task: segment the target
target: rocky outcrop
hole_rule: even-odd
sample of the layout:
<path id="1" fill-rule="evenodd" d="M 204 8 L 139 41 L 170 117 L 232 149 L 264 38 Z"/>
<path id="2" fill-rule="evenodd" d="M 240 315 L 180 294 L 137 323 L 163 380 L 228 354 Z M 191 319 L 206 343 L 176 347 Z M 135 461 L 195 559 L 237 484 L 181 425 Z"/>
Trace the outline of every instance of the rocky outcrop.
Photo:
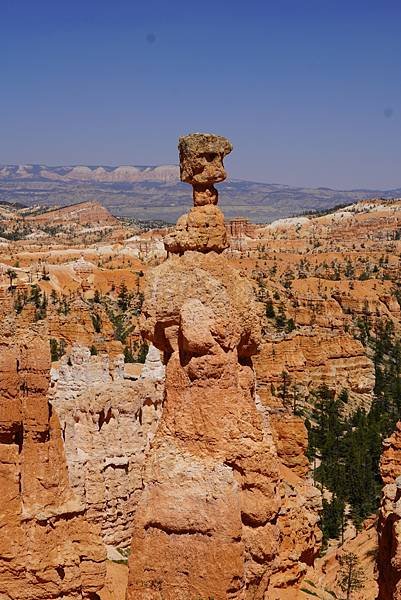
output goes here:
<path id="1" fill-rule="evenodd" d="M 251 536 L 254 528 L 261 527 L 265 535 L 265 549 L 258 552 L 275 552 L 268 546 L 277 542 L 266 523 L 278 509 L 278 466 L 262 455 L 269 452 L 255 406 L 252 402 L 254 379 L 251 367 L 238 363 L 238 353 L 245 364 L 256 348 L 255 318 L 250 309 L 251 289 L 234 271 L 226 273 L 226 264 L 214 254 L 187 253 L 181 258 L 173 257 L 152 272 L 145 307 L 147 337 L 167 355 L 166 394 L 162 418 L 145 465 L 144 486 L 134 524 L 129 592 L 128 598 L 145 598 L 148 589 L 158 585 L 164 598 L 186 598 L 194 596 L 239 597 L 245 586 L 244 565 L 245 546 L 242 530 L 244 520 Z M 265 572 L 249 557 L 256 574 L 249 572 L 249 586 L 258 585 Z"/>
<path id="2" fill-rule="evenodd" d="M 248 220 L 249 219 L 239 217 L 226 222 L 226 227 L 230 249 L 230 253 L 240 252 L 247 249 L 249 240 L 257 235 L 257 227 Z"/>
<path id="3" fill-rule="evenodd" d="M 76 344 L 68 355 L 62 358 L 60 363 L 52 369 L 52 403 L 59 415 L 69 470 L 70 483 L 77 496 L 86 508 L 89 521 L 100 526 L 104 542 L 109 545 L 124 547 L 130 545 L 133 513 L 142 487 L 141 470 L 145 454 L 157 426 L 161 411 L 164 381 L 164 369 L 157 350 L 151 347 L 141 378 L 133 381 L 124 378 L 124 363 L 121 354 L 112 359 L 106 354 L 91 356 L 88 348 Z"/>
<path id="4" fill-rule="evenodd" d="M 166 394 L 162 418 L 144 467 L 144 489 L 138 505 L 134 526 L 128 598 L 144 598 L 149 589 L 160 589 L 165 598 L 209 597 L 257 598 L 268 592 L 273 599 L 274 589 L 296 583 L 319 549 L 320 534 L 316 525 L 320 497 L 316 489 L 280 464 L 269 427 L 256 407 L 254 395 L 254 376 L 249 357 L 257 348 L 257 320 L 250 285 L 215 254 L 186 253 L 182 258 L 173 258 L 154 270 L 149 280 L 148 301 L 144 305 L 146 334 L 167 355 Z"/>
<path id="5" fill-rule="evenodd" d="M 0 595 L 2 599 L 47 600 L 66 598 L 73 600 L 95 600 L 97 593 L 102 586 L 105 573 L 105 552 L 97 528 L 86 521 L 85 507 L 70 489 L 58 418 L 47 398 L 50 364 L 49 346 L 44 328 L 39 325 L 20 329 L 12 318 L 5 318 L 2 323 L 0 339 L 0 493 Z"/>
<path id="6" fill-rule="evenodd" d="M 232 150 L 232 144 L 224 137 L 211 134 L 195 133 L 180 138 L 179 143 L 180 169 L 180 177 L 182 181 L 192 185 L 193 189 L 193 198 L 194 206 L 215 205 L 218 203 L 218 192 L 213 184 L 226 180 L 226 173 L 223 164 L 223 160 Z"/>
<path id="7" fill-rule="evenodd" d="M 186 214 L 179 218 L 176 227 L 164 240 L 166 250 L 171 253 L 180 254 L 189 250 L 195 250 L 203 252 L 211 252 L 209 251 L 221 252 L 226 249 L 228 245 L 223 213 L 215 205 L 206 205 L 193 208 Z"/>
<path id="8" fill-rule="evenodd" d="M 395 431 L 392 436 L 385 441 L 383 453 L 381 459 L 381 471 L 383 480 L 385 484 L 382 492 L 381 503 L 379 511 L 378 530 L 379 549 L 378 554 L 378 568 L 379 600 L 401 600 L 401 594 L 401 464 L 401 422 L 398 422 Z"/>
<path id="9" fill-rule="evenodd" d="M 288 373 L 290 391 L 292 395 L 295 389 L 300 403 L 305 400 L 310 392 L 323 384 L 339 392 L 344 388 L 350 392 L 350 407 L 369 406 L 371 401 L 374 384 L 374 369 L 372 361 L 367 355 L 361 342 L 346 333 L 339 333 L 329 334 L 321 332 L 294 332 L 282 339 L 273 340 L 263 344 L 259 355 L 255 359 L 255 366 L 259 385 L 263 396 L 267 398 L 269 404 L 272 400 L 272 390 L 278 393 L 281 385 L 283 372 Z"/>
<path id="10" fill-rule="evenodd" d="M 126 564 L 123 564 L 109 561 L 107 564 L 107 568 L 105 584 L 99 594 L 100 600 L 125 600 L 126 596 L 127 581 L 128 575 L 128 569 Z"/>
<path id="11" fill-rule="evenodd" d="M 251 357 L 257 352 L 260 339 L 259 317 L 251 285 L 238 271 L 230 267 L 224 257 L 195 244 L 189 251 L 181 246 L 174 251 L 183 256 L 173 256 L 148 274 L 143 311 L 143 333 L 163 354 L 166 365 L 165 395 L 162 416 L 143 468 L 143 489 L 135 513 L 129 571 L 127 600 L 210 598 L 217 600 L 280 598 L 282 588 L 295 586 L 319 549 L 320 533 L 316 525 L 320 495 L 310 484 L 281 463 L 277 455 L 268 414 L 255 396 L 255 379 Z M 213 205 L 207 204 L 191 210 L 198 211 Z M 205 222 L 201 234 L 209 235 Z M 205 157 L 210 149 L 205 141 Z M 197 147 L 197 153 L 202 154 L 202 147 Z"/>
<path id="12" fill-rule="evenodd" d="M 99 348 L 107 349 L 110 354 L 122 353 L 122 344 L 116 341 L 112 325 L 104 308 L 100 305 L 94 309 L 86 302 L 77 296 L 68 302 L 68 311 L 64 314 L 51 305 L 48 311 L 49 334 L 51 338 L 60 340 L 63 339 L 69 346 L 75 343 L 89 347 L 94 344 Z M 96 333 L 93 320 L 95 314 L 101 325 L 101 331 Z M 24 313 L 35 310 L 32 305 L 27 305 L 24 309 Z M 26 313 L 26 320 L 30 316 Z"/>
<path id="13" fill-rule="evenodd" d="M 385 485 L 390 484 L 395 482 L 397 478 L 401 476 L 401 422 L 398 422 L 394 433 L 383 442 L 383 450 L 380 461 L 380 471 L 383 482 Z"/>
<path id="14" fill-rule="evenodd" d="M 309 462 L 306 456 L 306 452 L 308 445 L 308 437 L 307 430 L 302 419 L 288 411 L 273 411 L 270 416 L 270 421 L 272 429 L 272 433 L 278 456 L 283 465 L 284 465 L 301 477 L 307 476 L 309 469 Z"/>

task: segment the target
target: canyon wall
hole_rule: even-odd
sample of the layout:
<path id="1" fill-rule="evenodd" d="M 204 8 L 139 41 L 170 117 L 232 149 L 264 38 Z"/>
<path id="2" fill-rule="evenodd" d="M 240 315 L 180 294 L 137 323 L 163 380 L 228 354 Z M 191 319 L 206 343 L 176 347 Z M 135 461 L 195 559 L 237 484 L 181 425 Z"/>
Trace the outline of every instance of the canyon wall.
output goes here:
<path id="1" fill-rule="evenodd" d="M 288 373 L 291 396 L 296 391 L 299 403 L 303 403 L 311 391 L 316 389 L 323 384 L 338 392 L 344 389 L 348 391 L 350 397 L 349 408 L 355 409 L 359 406 L 368 408 L 371 402 L 374 384 L 374 369 L 372 360 L 366 355 L 366 351 L 361 342 L 347 333 L 330 333 L 319 331 L 295 331 L 282 338 L 275 339 L 263 343 L 260 353 L 255 359 L 255 365 L 258 381 L 258 388 L 262 396 L 270 404 L 272 400 L 272 393 L 279 395 L 283 372 Z"/>

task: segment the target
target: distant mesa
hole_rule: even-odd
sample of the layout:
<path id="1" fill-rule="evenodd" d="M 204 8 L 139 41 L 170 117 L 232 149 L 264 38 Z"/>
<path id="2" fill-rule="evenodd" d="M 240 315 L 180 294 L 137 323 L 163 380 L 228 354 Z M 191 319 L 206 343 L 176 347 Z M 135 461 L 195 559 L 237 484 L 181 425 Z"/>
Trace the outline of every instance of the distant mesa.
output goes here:
<path id="1" fill-rule="evenodd" d="M 87 201 L 59 208 L 52 209 L 30 216 L 25 217 L 25 221 L 43 225 L 48 224 L 53 226 L 68 223 L 77 223 L 81 225 L 95 225 L 110 226 L 117 225 L 118 221 L 108 210 L 99 203 L 95 201 Z"/>

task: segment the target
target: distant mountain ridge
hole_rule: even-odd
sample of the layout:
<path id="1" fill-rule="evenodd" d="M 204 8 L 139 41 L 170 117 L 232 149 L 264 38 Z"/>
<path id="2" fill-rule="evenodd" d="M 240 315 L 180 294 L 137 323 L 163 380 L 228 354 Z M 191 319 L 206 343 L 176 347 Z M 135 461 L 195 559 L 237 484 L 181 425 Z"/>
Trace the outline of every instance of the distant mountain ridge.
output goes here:
<path id="1" fill-rule="evenodd" d="M 29 164 L 25 165 L 0 165 L 0 180 L 10 181 L 31 180 L 36 181 L 40 180 L 61 181 L 67 182 L 76 181 L 84 182 L 88 181 L 97 182 L 116 182 L 159 181 L 163 182 L 178 181 L 179 175 L 179 168 L 175 165 L 143 166 L 124 165 L 118 166 L 105 166 L 101 165 L 93 166 L 84 165 L 62 166 L 50 166 L 39 164 Z"/>
<path id="2" fill-rule="evenodd" d="M 141 166 L 126 165 L 116 166 L 93 165 L 51 166 L 38 164 L 34 165 L 0 165 L 0 202 L 20 203 L 27 206 L 38 205 L 59 206 L 94 200 L 98 201 L 114 215 L 144 220 L 163 220 L 172 223 L 192 205 L 191 187 L 179 181 L 179 167 L 175 165 Z M 341 204 L 351 204 L 363 199 L 376 198 L 392 198 L 401 196 L 401 188 L 390 190 L 365 189 L 337 190 L 324 187 L 313 188 L 230 179 L 218 185 L 220 196 L 220 205 L 227 218 L 243 217 L 259 223 L 268 223 L 274 220 L 300 214 L 307 211 L 326 210 Z"/>

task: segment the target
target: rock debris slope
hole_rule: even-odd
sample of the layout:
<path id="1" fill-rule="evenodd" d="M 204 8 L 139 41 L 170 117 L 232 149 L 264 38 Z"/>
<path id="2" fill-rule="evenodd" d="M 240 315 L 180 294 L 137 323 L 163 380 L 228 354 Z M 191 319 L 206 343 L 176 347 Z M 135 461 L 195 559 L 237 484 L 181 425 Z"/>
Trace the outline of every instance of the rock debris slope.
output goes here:
<path id="1" fill-rule="evenodd" d="M 145 295 L 143 333 L 163 353 L 166 366 L 165 396 L 162 417 L 144 464 L 143 487 L 134 518 L 132 549 L 129 564 L 128 600 L 153 599 L 266 599 L 291 598 L 291 588 L 296 585 L 319 549 L 320 541 L 317 519 L 320 495 L 306 480 L 279 461 L 268 416 L 256 399 L 252 357 L 258 350 L 260 339 L 259 318 L 251 284 L 220 255 L 226 246 L 224 219 L 216 205 L 217 195 L 212 183 L 225 179 L 222 160 L 232 147 L 226 139 L 208 134 L 194 134 L 180 139 L 181 176 L 194 185 L 194 208 L 180 220 L 175 231 L 166 239 L 166 248 L 175 255 L 149 273 Z M 297 466 L 302 462 L 292 457 L 292 463 Z M 210 220 L 204 211 L 214 211 Z"/>

